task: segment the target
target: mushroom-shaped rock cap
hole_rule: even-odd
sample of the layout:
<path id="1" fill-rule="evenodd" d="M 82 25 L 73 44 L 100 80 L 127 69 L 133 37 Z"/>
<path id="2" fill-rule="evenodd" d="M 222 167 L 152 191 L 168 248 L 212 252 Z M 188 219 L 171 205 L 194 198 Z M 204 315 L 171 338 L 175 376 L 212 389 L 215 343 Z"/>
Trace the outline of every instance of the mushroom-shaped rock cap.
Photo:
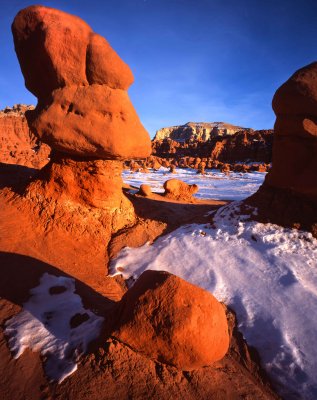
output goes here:
<path id="1" fill-rule="evenodd" d="M 150 155 L 151 151 L 150 137 L 140 121 L 126 91 L 133 81 L 133 76 L 129 67 L 121 59 L 104 38 L 94 33 L 88 25 L 79 18 L 51 8 L 40 6 L 31 6 L 19 12 L 12 25 L 15 47 L 27 88 L 39 98 L 38 107 L 26 115 L 31 129 L 41 140 L 60 152 L 81 157 L 107 159 L 144 158 Z"/>
<path id="2" fill-rule="evenodd" d="M 41 6 L 31 6 L 20 11 L 15 18 L 12 26 L 15 48 L 25 80 L 26 87 L 38 98 L 48 95 L 55 89 L 72 85 L 104 84 L 115 89 L 127 89 L 133 83 L 133 76 L 129 66 L 125 64 L 105 39 L 94 33 L 90 27 L 80 18 L 55 9 Z"/>
<path id="3" fill-rule="evenodd" d="M 289 190 L 308 199 L 313 200 L 315 203 L 317 199 L 317 177 L 316 173 L 317 169 L 317 61 L 296 71 L 276 92 L 273 99 L 273 108 L 276 114 L 276 120 L 274 128 L 274 135 L 272 168 L 266 178 L 265 182 L 271 186 L 285 190 Z"/>
<path id="4" fill-rule="evenodd" d="M 300 115 L 309 116 L 317 116 L 317 62 L 313 62 L 295 72 L 276 92 L 273 98 L 272 106 L 276 115 L 292 115 L 296 116 Z"/>
<path id="5" fill-rule="evenodd" d="M 210 293 L 185 281 L 178 277 L 169 273 L 161 271 L 145 271 L 134 285 L 123 297 L 120 319 L 116 330 L 113 335 L 130 346 L 148 357 L 184 370 L 190 370 L 202 367 L 221 359 L 226 354 L 229 344 L 228 326 L 224 308 Z"/>

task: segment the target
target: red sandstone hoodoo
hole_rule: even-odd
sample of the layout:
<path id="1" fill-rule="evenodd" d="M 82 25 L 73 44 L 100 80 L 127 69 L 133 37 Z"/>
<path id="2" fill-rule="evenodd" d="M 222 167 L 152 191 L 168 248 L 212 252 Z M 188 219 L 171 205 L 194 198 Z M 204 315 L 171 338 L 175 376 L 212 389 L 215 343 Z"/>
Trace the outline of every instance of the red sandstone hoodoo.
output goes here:
<path id="1" fill-rule="evenodd" d="M 317 238 L 317 108 L 317 61 L 294 73 L 276 92 L 273 99 L 273 109 L 276 115 L 274 130 L 273 159 L 272 168 L 259 191 L 247 201 L 253 205 L 257 206 L 260 219 L 277 223 L 283 225 L 310 230 Z"/>
<path id="2" fill-rule="evenodd" d="M 130 101 L 126 90 L 134 80 L 131 70 L 120 58 L 105 39 L 94 33 L 88 25 L 79 18 L 54 9 L 40 6 L 31 6 L 19 12 L 13 22 L 12 29 L 16 51 L 25 80 L 26 87 L 39 99 L 35 109 L 26 113 L 30 128 L 42 142 L 49 144 L 52 149 L 51 161 L 40 173 L 37 179 L 30 183 L 26 190 L 26 196 L 34 202 L 45 202 L 44 214 L 52 203 L 57 202 L 57 215 L 68 214 L 75 217 L 79 213 L 87 218 L 86 224 L 96 227 L 95 220 L 106 228 L 108 239 L 109 235 L 126 225 L 134 222 L 135 217 L 132 205 L 122 193 L 122 159 L 137 157 L 141 158 L 149 156 L 151 151 L 150 137 L 142 125 Z"/>
<path id="3" fill-rule="evenodd" d="M 121 159 L 137 157 L 146 157 L 150 155 L 150 137 L 140 122 L 126 91 L 133 81 L 132 71 L 119 57 L 104 38 L 94 33 L 86 23 L 77 17 L 47 7 L 33 6 L 19 12 L 14 21 L 12 27 L 16 52 L 25 78 L 26 87 L 39 99 L 36 109 L 28 114 L 30 125 L 41 140 L 61 152 L 76 156 L 104 159 Z"/>
<path id="4" fill-rule="evenodd" d="M 15 46 L 27 88 L 39 98 L 37 107 L 26 114 L 30 128 L 43 142 L 49 144 L 53 150 L 50 162 L 26 188 L 24 195 L 46 224 L 55 224 L 78 235 L 88 234 L 88 243 L 102 242 L 104 246 L 108 244 L 112 234 L 124 227 L 133 224 L 136 216 L 131 202 L 122 194 L 122 160 L 128 158 L 144 158 L 150 156 L 151 146 L 149 135 L 143 127 L 130 101 L 126 90 L 134 80 L 131 71 L 103 38 L 93 32 L 85 22 L 78 18 L 53 9 L 40 6 L 32 6 L 18 13 L 12 26 Z M 212 363 L 225 355 L 229 344 L 228 327 L 224 309 L 212 295 L 166 273 L 148 272 L 126 293 L 118 330 L 112 334 L 146 356 L 175 366 L 181 369 L 191 369 Z M 185 187 L 175 182 L 178 195 L 192 195 L 197 189 L 196 185 Z M 142 315 L 152 315 L 154 322 L 143 321 Z M 151 325 L 154 330 L 152 336 L 148 338 L 148 329 Z M 135 342 L 137 335 L 145 341 Z M 168 184 L 165 189 L 176 189 Z"/>

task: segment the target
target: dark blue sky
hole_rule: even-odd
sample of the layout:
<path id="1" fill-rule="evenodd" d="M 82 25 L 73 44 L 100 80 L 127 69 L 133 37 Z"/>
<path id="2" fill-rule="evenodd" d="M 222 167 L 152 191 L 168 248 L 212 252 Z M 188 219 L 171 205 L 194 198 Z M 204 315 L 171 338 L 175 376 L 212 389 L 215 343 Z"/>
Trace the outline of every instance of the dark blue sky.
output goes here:
<path id="1" fill-rule="evenodd" d="M 317 59 L 317 0 L 311 0 L 140 0 L 44 0 L 40 3 L 80 16 L 98 33 L 105 37 L 133 71 L 136 80 L 128 91 L 141 120 L 152 136 L 160 127 L 184 123 L 190 121 L 224 121 L 256 129 L 271 128 L 274 122 L 274 115 L 271 109 L 271 100 L 276 89 L 297 69 Z M 36 104 L 36 100 L 24 87 L 23 78 L 14 51 L 10 25 L 16 13 L 22 8 L 35 3 L 24 0 L 0 0 L 1 9 L 0 24 L 0 108 L 20 102 Z"/>

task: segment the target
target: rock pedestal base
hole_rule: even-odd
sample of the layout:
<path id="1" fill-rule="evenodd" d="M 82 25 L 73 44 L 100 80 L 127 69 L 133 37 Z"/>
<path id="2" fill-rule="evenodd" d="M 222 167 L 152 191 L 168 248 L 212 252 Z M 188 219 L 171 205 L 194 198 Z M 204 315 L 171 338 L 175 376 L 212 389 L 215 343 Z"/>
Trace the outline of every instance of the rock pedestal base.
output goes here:
<path id="1" fill-rule="evenodd" d="M 111 234 L 135 222 L 135 215 L 133 205 L 122 192 L 122 186 L 123 182 L 121 177 L 122 167 L 122 162 L 113 160 L 102 160 L 70 158 L 61 153 L 55 152 L 49 164 L 43 168 L 32 182 L 26 188 L 24 195 L 35 206 L 39 208 L 40 215 L 49 222 L 67 224 L 71 226 L 79 225 L 86 231 L 96 234 L 96 222 Z"/>

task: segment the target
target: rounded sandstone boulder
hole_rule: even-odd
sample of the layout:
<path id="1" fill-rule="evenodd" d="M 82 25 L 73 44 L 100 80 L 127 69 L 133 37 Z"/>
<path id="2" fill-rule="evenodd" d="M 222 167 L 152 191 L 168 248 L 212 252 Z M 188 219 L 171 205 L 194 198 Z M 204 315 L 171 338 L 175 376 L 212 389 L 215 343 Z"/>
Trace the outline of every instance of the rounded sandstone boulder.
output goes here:
<path id="1" fill-rule="evenodd" d="M 122 306 L 120 318 L 116 329 L 113 335 L 132 348 L 148 357 L 176 367 L 182 370 L 192 370 L 208 365 L 223 358 L 228 349 L 229 343 L 228 327 L 224 307 L 208 292 L 183 280 L 177 276 L 161 271 L 145 271 L 124 296 L 121 302 Z"/>
<path id="2" fill-rule="evenodd" d="M 164 196 L 165 196 L 172 199 L 179 200 L 189 201 L 193 200 L 193 194 L 197 193 L 197 192 L 199 188 L 197 184 L 190 185 L 180 180 L 175 178 L 176 179 L 170 179 L 165 182 L 164 182 L 163 186 L 165 190 Z"/>
<path id="3" fill-rule="evenodd" d="M 150 185 L 146 184 L 141 184 L 139 189 L 138 194 L 145 197 L 151 197 L 152 195 L 152 190 Z"/>

